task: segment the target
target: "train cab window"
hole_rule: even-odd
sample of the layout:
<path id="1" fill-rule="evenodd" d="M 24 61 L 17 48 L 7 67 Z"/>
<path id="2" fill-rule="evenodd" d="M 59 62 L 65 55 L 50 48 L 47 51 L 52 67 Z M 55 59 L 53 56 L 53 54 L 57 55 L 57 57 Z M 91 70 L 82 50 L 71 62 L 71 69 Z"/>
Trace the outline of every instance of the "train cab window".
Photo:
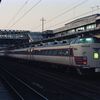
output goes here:
<path id="1" fill-rule="evenodd" d="M 82 38 L 80 39 L 79 39 L 78 43 L 93 43 L 93 38 Z"/>
<path id="2" fill-rule="evenodd" d="M 93 38 L 86 38 L 86 43 L 93 43 Z"/>
<path id="3" fill-rule="evenodd" d="M 44 55 L 47 55 L 47 50 L 44 50 Z"/>
<path id="4" fill-rule="evenodd" d="M 52 55 L 56 55 L 56 50 L 52 50 Z"/>
<path id="5" fill-rule="evenodd" d="M 68 56 L 68 49 L 63 49 L 63 56 Z"/>
<path id="6" fill-rule="evenodd" d="M 61 49 L 58 49 L 57 51 L 57 55 L 61 55 Z"/>
<path id="7" fill-rule="evenodd" d="M 79 39 L 76 39 L 75 43 L 76 45 L 79 41 Z"/>
<path id="8" fill-rule="evenodd" d="M 75 38 L 72 42 L 72 44 L 75 44 L 76 39 Z"/>
<path id="9" fill-rule="evenodd" d="M 41 55 L 43 55 L 43 50 L 41 50 Z"/>
<path id="10" fill-rule="evenodd" d="M 48 55 L 51 55 L 51 50 L 48 50 Z"/>

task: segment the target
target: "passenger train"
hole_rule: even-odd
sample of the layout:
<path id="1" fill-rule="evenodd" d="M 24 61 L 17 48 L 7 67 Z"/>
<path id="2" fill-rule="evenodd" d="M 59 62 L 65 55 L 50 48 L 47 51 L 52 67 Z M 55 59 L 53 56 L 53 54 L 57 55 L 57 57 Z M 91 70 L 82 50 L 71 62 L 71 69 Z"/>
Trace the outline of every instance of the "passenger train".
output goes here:
<path id="1" fill-rule="evenodd" d="M 85 36 L 81 37 L 77 37 L 73 39 L 70 40 L 58 41 L 60 43 L 57 43 L 57 41 L 53 43 L 46 43 L 45 45 L 43 44 L 37 46 L 24 48 L 18 48 L 18 49 L 14 47 L 15 48 L 2 50 L 0 52 L 0 56 L 4 56 L 17 59 L 17 60 L 25 62 L 28 61 L 30 61 L 35 64 L 39 66 L 51 68 L 53 67 L 57 69 L 63 69 L 67 72 L 69 73 L 76 72 L 81 75 L 88 75 L 98 73 L 100 73 L 100 38 L 95 37 L 91 36 Z"/>

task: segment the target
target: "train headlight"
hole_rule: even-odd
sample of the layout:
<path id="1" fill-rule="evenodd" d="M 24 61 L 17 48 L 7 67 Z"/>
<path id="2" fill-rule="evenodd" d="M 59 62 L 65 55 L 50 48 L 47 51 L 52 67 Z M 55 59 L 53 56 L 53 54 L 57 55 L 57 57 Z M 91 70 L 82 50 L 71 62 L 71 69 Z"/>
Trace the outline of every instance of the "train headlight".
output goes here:
<path id="1" fill-rule="evenodd" d="M 99 53 L 94 53 L 94 58 L 97 59 L 99 58 Z"/>
<path id="2" fill-rule="evenodd" d="M 84 55 L 83 60 L 87 60 L 87 57 L 85 56 Z"/>

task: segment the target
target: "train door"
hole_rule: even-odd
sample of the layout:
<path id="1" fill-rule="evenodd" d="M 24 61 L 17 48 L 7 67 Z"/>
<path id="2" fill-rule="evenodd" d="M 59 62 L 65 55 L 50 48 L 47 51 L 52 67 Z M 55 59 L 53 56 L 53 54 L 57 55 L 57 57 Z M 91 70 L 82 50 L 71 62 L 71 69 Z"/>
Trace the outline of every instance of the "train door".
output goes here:
<path id="1" fill-rule="evenodd" d="M 34 52 L 34 51 L 31 47 L 31 51 L 30 60 L 33 60 L 34 58 L 34 54 L 33 56 Z"/>
<path id="2" fill-rule="evenodd" d="M 69 64 L 72 65 L 73 65 L 73 47 L 71 46 L 69 50 Z"/>

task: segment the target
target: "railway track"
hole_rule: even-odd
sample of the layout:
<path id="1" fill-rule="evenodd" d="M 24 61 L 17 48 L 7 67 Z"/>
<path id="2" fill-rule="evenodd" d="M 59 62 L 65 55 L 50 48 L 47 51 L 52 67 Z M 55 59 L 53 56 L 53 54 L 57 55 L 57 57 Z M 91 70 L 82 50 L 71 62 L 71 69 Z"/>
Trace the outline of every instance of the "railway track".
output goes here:
<path id="1" fill-rule="evenodd" d="M 88 85 L 83 86 L 83 83 L 82 85 L 73 83 L 71 82 L 62 80 L 52 76 L 46 74 L 31 70 L 28 69 L 23 66 L 18 66 L 17 64 L 16 68 L 18 68 L 20 70 L 24 71 L 24 72 L 32 75 L 36 77 L 41 78 L 41 79 L 49 82 L 50 83 L 55 84 L 55 85 L 67 90 L 68 91 L 72 92 L 74 94 L 79 96 L 79 95 L 83 97 L 81 98 L 87 98 L 84 100 L 88 99 L 87 100 L 91 99 L 89 100 L 96 100 L 100 99 L 100 89 L 99 88 L 97 89 L 96 87 L 92 87 L 92 84 L 90 88 L 90 85 L 88 88 Z M 16 66 L 14 64 L 11 65 Z M 94 88 L 96 89 L 93 89 Z"/>
<path id="2" fill-rule="evenodd" d="M 1 66 L 0 68 L 1 72 L 0 70 L 1 74 L 0 75 L 3 79 L 10 87 L 17 95 L 17 96 L 16 100 L 19 100 L 17 99 L 22 100 L 48 100 L 48 99 L 35 90 L 25 83 L 15 76 L 3 68 Z"/>
<path id="3" fill-rule="evenodd" d="M 42 73 L 37 71 L 33 71 L 28 69 L 23 69 L 23 66 L 22 68 L 20 67 L 21 68 L 17 67 L 18 68 L 21 70 L 26 72 L 37 77 L 42 78 L 42 79 L 54 84 L 57 86 L 61 87 L 70 91 L 76 94 L 80 94 L 78 95 L 83 96 L 89 99 L 94 100 L 99 100 L 100 98 L 100 88 L 98 88 L 98 87 L 87 84 L 88 85 L 84 84 L 86 85 L 82 84 L 80 86 L 79 82 L 78 84 L 73 83 L 69 81 L 65 81 L 55 77 L 51 76 L 47 74 Z"/>

